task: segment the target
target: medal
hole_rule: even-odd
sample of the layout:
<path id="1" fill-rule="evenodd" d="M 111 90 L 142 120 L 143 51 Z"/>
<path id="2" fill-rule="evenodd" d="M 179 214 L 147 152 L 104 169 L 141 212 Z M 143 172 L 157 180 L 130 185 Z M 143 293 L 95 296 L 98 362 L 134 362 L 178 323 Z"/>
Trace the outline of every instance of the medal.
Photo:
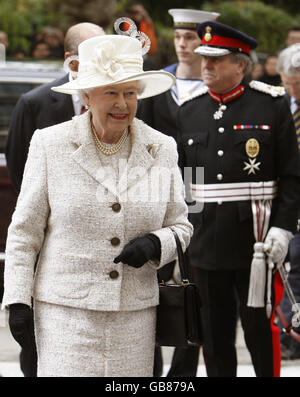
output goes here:
<path id="1" fill-rule="evenodd" d="M 248 156 L 248 157 L 253 158 L 257 157 L 257 156 L 259 153 L 260 148 L 259 143 L 256 139 L 252 138 L 246 142 L 246 147 L 245 145 L 246 152 Z"/>
<path id="2" fill-rule="evenodd" d="M 256 158 L 252 159 L 249 158 L 248 160 L 249 162 L 250 163 L 244 162 L 245 166 L 243 169 L 245 171 L 249 170 L 248 171 L 248 175 L 252 174 L 250 173 L 256 174 L 255 170 L 259 171 L 260 170 L 259 167 L 261 163 L 260 162 L 256 163 Z"/>
<path id="3" fill-rule="evenodd" d="M 222 103 L 219 104 L 219 108 L 214 114 L 214 119 L 217 120 L 221 119 L 223 116 L 224 111 L 227 109 L 227 106 L 222 104 Z"/>

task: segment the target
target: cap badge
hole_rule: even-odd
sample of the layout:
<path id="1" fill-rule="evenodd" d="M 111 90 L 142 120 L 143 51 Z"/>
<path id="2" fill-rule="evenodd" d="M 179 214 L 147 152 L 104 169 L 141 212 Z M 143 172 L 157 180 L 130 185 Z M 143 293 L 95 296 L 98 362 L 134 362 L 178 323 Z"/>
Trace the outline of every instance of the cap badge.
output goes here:
<path id="1" fill-rule="evenodd" d="M 208 42 L 212 40 L 211 30 L 213 29 L 209 26 L 205 26 L 207 27 L 205 28 L 206 32 L 204 36 L 204 40 L 207 42 Z"/>
<path id="2" fill-rule="evenodd" d="M 246 147 L 245 145 L 246 152 L 248 156 L 248 157 L 253 158 L 257 157 L 257 156 L 259 153 L 260 148 L 259 143 L 256 139 L 252 138 L 246 142 Z"/>

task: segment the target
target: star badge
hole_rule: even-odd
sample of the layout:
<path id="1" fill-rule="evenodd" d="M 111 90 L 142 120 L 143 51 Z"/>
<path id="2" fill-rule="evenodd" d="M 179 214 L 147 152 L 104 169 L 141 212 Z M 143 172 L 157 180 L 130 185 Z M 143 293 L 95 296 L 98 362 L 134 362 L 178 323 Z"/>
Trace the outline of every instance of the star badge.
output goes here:
<path id="1" fill-rule="evenodd" d="M 260 170 L 259 167 L 261 163 L 261 162 L 256 163 L 256 158 L 252 159 L 248 158 L 249 162 L 250 163 L 244 162 L 245 166 L 243 169 L 245 171 L 249 170 L 248 171 L 248 175 L 252 174 L 250 173 L 256 174 L 255 170 L 259 171 Z"/>

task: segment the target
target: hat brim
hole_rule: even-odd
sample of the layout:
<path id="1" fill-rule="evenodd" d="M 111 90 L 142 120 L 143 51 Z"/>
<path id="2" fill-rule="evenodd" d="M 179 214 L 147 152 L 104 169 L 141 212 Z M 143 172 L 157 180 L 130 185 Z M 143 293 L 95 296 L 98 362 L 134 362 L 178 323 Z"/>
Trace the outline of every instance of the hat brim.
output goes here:
<path id="1" fill-rule="evenodd" d="M 142 99 L 154 96 L 162 93 L 170 89 L 176 82 L 175 76 L 170 73 L 163 71 L 147 71 L 132 75 L 113 81 L 105 81 L 98 75 L 94 76 L 88 80 L 86 79 L 83 84 L 79 78 L 73 80 L 60 86 L 50 88 L 54 91 L 58 92 L 72 95 L 77 93 L 83 90 L 120 84 L 132 81 L 141 81 L 142 90 L 138 94 L 138 99 Z"/>
<path id="2" fill-rule="evenodd" d="M 223 56 L 233 53 L 229 50 L 224 48 L 209 46 L 201 45 L 194 50 L 195 53 L 205 56 L 217 57 L 218 56 Z"/>

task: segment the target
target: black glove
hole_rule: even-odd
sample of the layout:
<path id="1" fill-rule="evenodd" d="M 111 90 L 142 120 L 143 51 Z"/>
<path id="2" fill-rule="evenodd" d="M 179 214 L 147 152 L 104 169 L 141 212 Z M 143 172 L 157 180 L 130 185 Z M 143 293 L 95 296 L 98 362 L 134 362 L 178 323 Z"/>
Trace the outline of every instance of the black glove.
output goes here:
<path id="1" fill-rule="evenodd" d="M 129 242 L 123 249 L 120 255 L 114 259 L 114 263 L 118 263 L 121 262 L 130 266 L 137 268 L 139 268 L 144 265 L 147 261 L 152 260 L 160 260 L 161 250 L 160 242 L 159 238 L 152 234 L 150 234 L 143 237 L 137 238 Z"/>
<path id="2" fill-rule="evenodd" d="M 12 334 L 14 338 L 19 344 L 23 349 L 32 349 L 32 346 L 35 342 L 34 336 L 33 315 L 33 310 L 29 306 L 25 304 L 17 303 L 18 304 L 13 304 L 9 306 L 9 326 Z"/>

